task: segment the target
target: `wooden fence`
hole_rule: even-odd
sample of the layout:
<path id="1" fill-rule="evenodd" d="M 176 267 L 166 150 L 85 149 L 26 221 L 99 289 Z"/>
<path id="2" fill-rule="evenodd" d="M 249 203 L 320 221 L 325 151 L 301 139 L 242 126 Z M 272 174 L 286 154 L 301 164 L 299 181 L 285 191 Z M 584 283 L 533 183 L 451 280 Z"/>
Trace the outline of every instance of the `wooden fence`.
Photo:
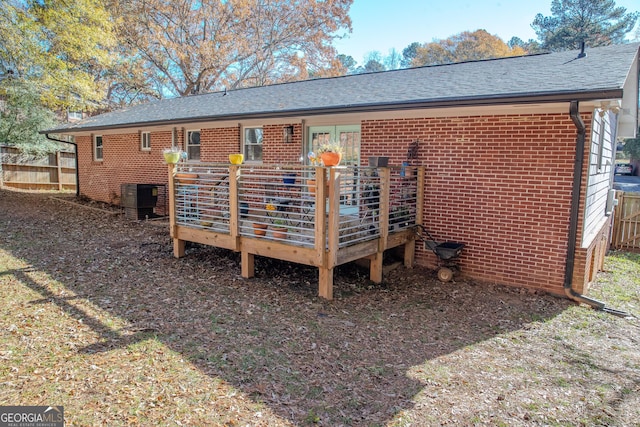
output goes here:
<path id="1" fill-rule="evenodd" d="M 612 240 L 611 247 L 614 249 L 629 251 L 640 251 L 640 193 L 634 193 L 617 191 L 616 196 L 618 201 L 618 205 L 615 209 L 614 223 L 612 233 Z"/>
<path id="2" fill-rule="evenodd" d="M 0 185 L 8 187 L 33 190 L 76 190 L 76 171 L 75 152 L 59 151 L 40 158 L 22 155 L 16 148 L 8 146 L 0 146 Z"/>

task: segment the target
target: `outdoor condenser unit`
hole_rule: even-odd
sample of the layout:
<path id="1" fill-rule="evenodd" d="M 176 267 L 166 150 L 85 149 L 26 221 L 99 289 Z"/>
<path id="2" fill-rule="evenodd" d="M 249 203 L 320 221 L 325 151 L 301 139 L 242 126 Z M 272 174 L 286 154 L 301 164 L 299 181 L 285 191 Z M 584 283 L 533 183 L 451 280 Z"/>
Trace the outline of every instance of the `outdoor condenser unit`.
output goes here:
<path id="1" fill-rule="evenodd" d="M 154 212 L 158 198 L 158 186 L 154 184 L 146 184 L 128 183 L 121 185 L 121 206 L 125 208 L 125 218 L 133 220 L 141 220 L 147 218 L 153 218 Z"/>

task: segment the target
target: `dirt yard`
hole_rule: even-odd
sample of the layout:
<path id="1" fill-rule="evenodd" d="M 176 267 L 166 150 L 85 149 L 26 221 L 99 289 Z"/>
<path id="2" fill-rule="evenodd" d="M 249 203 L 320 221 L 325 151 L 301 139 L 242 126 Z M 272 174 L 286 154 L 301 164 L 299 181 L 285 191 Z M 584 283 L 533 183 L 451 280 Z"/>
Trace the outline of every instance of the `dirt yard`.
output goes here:
<path id="1" fill-rule="evenodd" d="M 461 280 L 443 285 L 431 270 L 398 268 L 387 275 L 382 286 L 369 283 L 366 271 L 349 264 L 336 271 L 334 302 L 318 299 L 316 269 L 262 258 L 256 260 L 256 279 L 241 279 L 239 254 L 208 247 L 190 246 L 183 259 L 174 259 L 166 222 L 130 222 L 123 217 L 53 199 L 51 195 L 0 190 L 0 405 L 64 405 L 66 426 L 128 425 L 229 426 L 614 426 L 638 426 L 640 418 L 640 328 L 637 318 L 621 318 L 576 305 L 565 299 L 507 287 Z M 636 316 L 640 310 L 640 257 L 621 254 L 608 257 L 610 272 L 601 274 L 592 295 Z"/>

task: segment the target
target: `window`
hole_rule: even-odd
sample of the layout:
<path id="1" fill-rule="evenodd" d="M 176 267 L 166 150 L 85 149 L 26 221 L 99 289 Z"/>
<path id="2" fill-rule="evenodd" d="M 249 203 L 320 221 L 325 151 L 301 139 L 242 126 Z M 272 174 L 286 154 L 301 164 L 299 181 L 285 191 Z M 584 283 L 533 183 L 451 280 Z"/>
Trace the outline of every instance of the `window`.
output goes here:
<path id="1" fill-rule="evenodd" d="M 187 131 L 186 140 L 186 151 L 188 156 L 188 160 L 200 160 L 200 130 L 193 130 L 191 131 Z"/>
<path id="2" fill-rule="evenodd" d="M 253 127 L 249 128 L 249 127 L 244 129 L 244 148 L 245 160 L 250 161 L 262 161 L 262 152 L 263 132 L 262 128 Z"/>
<path id="3" fill-rule="evenodd" d="M 141 150 L 144 151 L 150 151 L 151 149 L 151 137 L 150 132 L 141 132 Z"/>
<path id="4" fill-rule="evenodd" d="M 598 149 L 597 168 L 598 172 L 602 172 L 603 166 L 604 142 L 605 144 L 605 125 L 604 121 L 602 121 L 600 129 L 600 133 L 598 137 Z"/>
<path id="5" fill-rule="evenodd" d="M 83 115 L 82 111 L 68 111 L 68 120 L 70 121 L 81 120 L 83 119 Z"/>
<path id="6" fill-rule="evenodd" d="M 95 135 L 97 136 L 94 136 L 94 160 L 97 161 L 102 161 L 103 159 L 103 137 L 99 135 Z"/>

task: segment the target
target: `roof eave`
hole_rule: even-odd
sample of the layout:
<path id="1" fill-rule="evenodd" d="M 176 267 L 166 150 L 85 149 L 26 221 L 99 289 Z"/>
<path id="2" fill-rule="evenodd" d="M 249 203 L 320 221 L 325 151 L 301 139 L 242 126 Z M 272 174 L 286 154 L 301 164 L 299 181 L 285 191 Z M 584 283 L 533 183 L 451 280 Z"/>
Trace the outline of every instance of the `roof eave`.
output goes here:
<path id="1" fill-rule="evenodd" d="M 72 128 L 62 128 L 39 131 L 40 134 L 68 134 L 120 129 L 187 124 L 203 122 L 282 118 L 303 115 L 307 116 L 332 114 L 377 112 L 407 110 L 495 105 L 518 104 L 551 103 L 622 98 L 623 92 L 622 88 L 577 92 L 537 93 L 529 93 L 513 95 L 497 95 L 450 99 L 423 100 L 417 101 L 413 100 L 404 102 L 346 105 L 322 108 L 310 108 L 260 112 L 255 113 L 192 117 L 169 120 L 144 121 L 104 126 L 91 126 Z"/>

